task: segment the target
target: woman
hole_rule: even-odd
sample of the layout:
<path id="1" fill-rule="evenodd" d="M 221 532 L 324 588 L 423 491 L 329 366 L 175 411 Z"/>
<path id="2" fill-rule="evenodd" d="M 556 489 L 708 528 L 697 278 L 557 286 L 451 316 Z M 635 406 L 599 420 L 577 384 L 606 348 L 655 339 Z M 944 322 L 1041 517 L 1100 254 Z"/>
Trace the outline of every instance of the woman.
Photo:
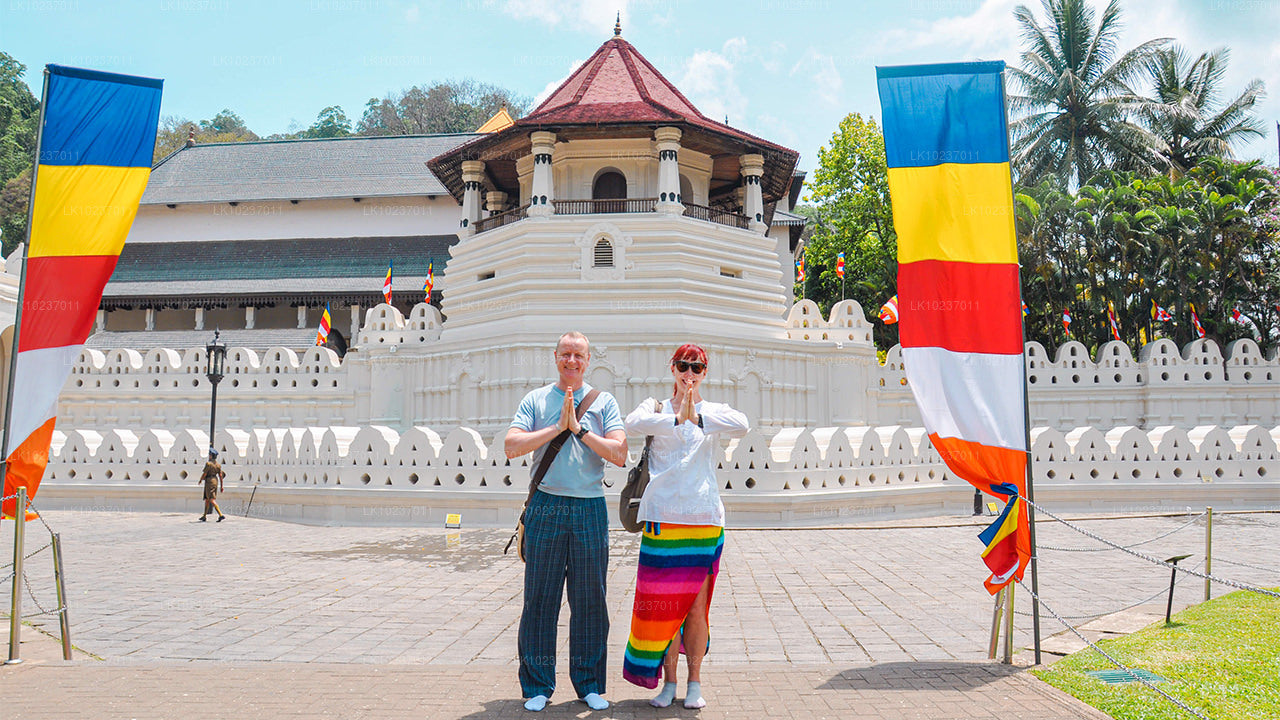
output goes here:
<path id="1" fill-rule="evenodd" d="M 707 374 L 707 354 L 701 347 L 687 343 L 676 350 L 670 363 L 674 382 L 672 398 L 659 403 L 649 398 L 625 419 L 626 432 L 653 437 L 649 459 L 650 481 L 641 500 L 638 518 L 645 523 L 641 546 L 631 632 L 624 658 L 624 679 L 643 687 L 656 688 L 660 677 L 666 678 L 661 692 L 649 702 L 656 707 L 668 707 L 675 698 L 678 654 L 685 651 L 689 673 L 684 705 L 690 709 L 705 707 L 700 685 L 700 669 L 709 641 L 708 611 L 724 541 L 724 511 L 714 474 L 722 436 L 741 437 L 750 429 L 746 416 L 727 405 L 702 400 L 699 389 Z"/>

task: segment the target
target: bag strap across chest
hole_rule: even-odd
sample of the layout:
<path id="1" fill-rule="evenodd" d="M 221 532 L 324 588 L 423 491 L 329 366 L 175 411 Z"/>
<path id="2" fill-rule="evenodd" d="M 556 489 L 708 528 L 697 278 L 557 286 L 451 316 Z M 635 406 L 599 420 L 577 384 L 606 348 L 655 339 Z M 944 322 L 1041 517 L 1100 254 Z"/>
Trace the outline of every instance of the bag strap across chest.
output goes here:
<path id="1" fill-rule="evenodd" d="M 553 438 L 543 455 L 531 479 L 530 488 L 525 505 L 528 506 L 547 471 L 561 448 L 571 433 L 566 428 Z M 575 413 L 579 423 L 581 421 L 600 392 L 598 389 L 591 389 L 578 404 Z"/>

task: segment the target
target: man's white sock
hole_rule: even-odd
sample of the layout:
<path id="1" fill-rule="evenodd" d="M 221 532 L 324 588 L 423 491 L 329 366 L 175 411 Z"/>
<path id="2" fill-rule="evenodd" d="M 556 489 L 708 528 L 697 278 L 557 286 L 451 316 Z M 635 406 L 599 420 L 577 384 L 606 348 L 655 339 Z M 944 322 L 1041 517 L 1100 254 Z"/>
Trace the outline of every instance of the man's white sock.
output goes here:
<path id="1" fill-rule="evenodd" d="M 537 695 L 527 700 L 524 705 L 525 709 L 534 712 L 542 711 L 546 706 L 548 700 L 547 696 L 541 695 Z"/>

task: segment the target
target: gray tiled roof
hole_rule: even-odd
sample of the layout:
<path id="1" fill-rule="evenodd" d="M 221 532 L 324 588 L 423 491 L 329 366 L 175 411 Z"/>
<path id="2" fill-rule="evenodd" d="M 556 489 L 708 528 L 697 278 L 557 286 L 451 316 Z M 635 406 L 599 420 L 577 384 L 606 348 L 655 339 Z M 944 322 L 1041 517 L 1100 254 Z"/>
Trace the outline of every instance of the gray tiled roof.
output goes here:
<path id="1" fill-rule="evenodd" d="M 428 160 L 480 136 L 473 133 L 419 136 L 392 136 L 207 144 L 180 149 L 154 168 L 142 200 L 143 205 L 331 198 L 444 195 L 448 192 L 426 165 Z"/>
<path id="2" fill-rule="evenodd" d="M 206 330 L 156 331 L 116 331 L 100 332 L 90 335 L 85 344 L 90 348 L 101 350 L 128 348 L 144 352 L 156 348 L 167 348 L 181 350 L 204 347 L 212 338 L 213 329 Z M 299 350 L 304 350 L 315 345 L 316 329 L 312 327 L 304 329 L 220 329 L 220 339 L 230 347 L 246 347 L 257 350 L 265 350 L 276 346 Z M 340 322 L 335 324 L 345 336 L 349 328 Z"/>
<path id="3" fill-rule="evenodd" d="M 408 278 L 417 278 L 419 288 L 431 261 L 438 277 L 448 260 L 450 246 L 457 242 L 457 235 L 445 235 L 339 238 L 153 242 L 126 243 L 106 290 L 107 295 L 121 295 L 121 286 L 161 285 L 179 287 L 202 281 L 216 281 L 230 292 L 230 284 L 253 283 L 253 293 L 262 288 L 281 288 L 293 278 L 313 287 L 321 282 L 328 286 L 338 279 L 350 278 L 380 286 L 389 262 L 395 261 L 394 285 L 397 290 Z"/>
<path id="4" fill-rule="evenodd" d="M 805 217 L 792 213 L 781 210 L 776 210 L 773 217 L 772 225 L 804 225 L 809 221 Z"/>

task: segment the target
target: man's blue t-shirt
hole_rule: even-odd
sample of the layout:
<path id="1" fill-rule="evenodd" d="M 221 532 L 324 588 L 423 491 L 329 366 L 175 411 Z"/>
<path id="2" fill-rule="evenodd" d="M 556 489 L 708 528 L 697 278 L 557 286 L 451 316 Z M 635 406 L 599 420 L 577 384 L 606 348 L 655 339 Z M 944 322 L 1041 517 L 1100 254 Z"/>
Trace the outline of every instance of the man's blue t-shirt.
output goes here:
<path id="1" fill-rule="evenodd" d="M 570 436 L 565 441 L 542 480 L 539 489 L 553 495 L 583 498 L 604 497 L 602 483 L 605 461 L 576 437 Z M 535 431 L 558 423 L 564 403 L 565 392 L 552 384 L 528 393 L 522 400 L 511 423 L 511 427 L 526 431 Z M 593 433 L 601 436 L 624 427 L 615 398 L 609 393 L 601 391 L 580 422 Z M 534 473 L 551 442 L 535 450 L 529 472 Z M 591 388 L 585 385 L 574 392 L 575 407 Z"/>

